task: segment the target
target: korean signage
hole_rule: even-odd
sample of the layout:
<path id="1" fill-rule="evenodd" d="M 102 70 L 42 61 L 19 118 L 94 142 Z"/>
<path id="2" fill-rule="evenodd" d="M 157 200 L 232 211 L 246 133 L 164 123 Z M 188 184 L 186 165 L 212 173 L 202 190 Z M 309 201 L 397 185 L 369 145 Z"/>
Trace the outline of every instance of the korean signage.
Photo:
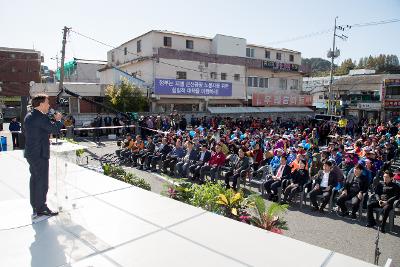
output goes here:
<path id="1" fill-rule="evenodd" d="M 385 100 L 385 107 L 395 107 L 400 108 L 400 99 L 396 100 Z"/>
<path id="2" fill-rule="evenodd" d="M 384 84 L 385 82 L 385 86 L 400 86 L 400 79 L 385 79 Z"/>
<path id="3" fill-rule="evenodd" d="M 366 102 L 364 103 L 358 103 L 357 106 L 359 109 L 370 109 L 379 110 L 381 108 L 381 104 L 380 102 L 378 103 L 370 103 Z"/>
<path id="4" fill-rule="evenodd" d="M 308 95 L 291 95 L 287 94 L 287 95 L 283 94 L 283 95 L 270 94 L 260 93 L 253 93 L 252 98 L 252 106 L 312 106 L 312 96 Z"/>
<path id="5" fill-rule="evenodd" d="M 286 63 L 282 63 L 273 61 L 270 61 L 264 60 L 262 64 L 262 68 L 273 69 L 273 70 L 292 71 L 299 71 L 299 65 L 295 64 Z"/>
<path id="6" fill-rule="evenodd" d="M 164 79 L 155 79 L 155 88 L 154 90 L 155 94 L 164 95 L 181 95 L 204 96 L 232 96 L 232 83 L 226 82 L 203 81 L 197 80 L 186 80 Z"/>

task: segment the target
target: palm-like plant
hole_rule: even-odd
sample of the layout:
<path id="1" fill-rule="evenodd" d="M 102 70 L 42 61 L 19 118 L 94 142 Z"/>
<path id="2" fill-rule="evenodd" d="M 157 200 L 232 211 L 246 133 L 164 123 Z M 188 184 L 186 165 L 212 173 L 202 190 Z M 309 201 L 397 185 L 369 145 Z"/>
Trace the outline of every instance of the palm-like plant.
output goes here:
<path id="1" fill-rule="evenodd" d="M 283 230 L 288 230 L 287 226 L 286 221 L 279 217 L 278 215 L 287 211 L 288 205 L 282 205 L 275 203 L 270 204 L 267 208 L 263 198 L 259 196 L 251 196 L 252 207 L 254 211 L 255 215 L 253 215 L 250 219 L 251 224 L 258 227 L 263 229 L 281 234 Z"/>

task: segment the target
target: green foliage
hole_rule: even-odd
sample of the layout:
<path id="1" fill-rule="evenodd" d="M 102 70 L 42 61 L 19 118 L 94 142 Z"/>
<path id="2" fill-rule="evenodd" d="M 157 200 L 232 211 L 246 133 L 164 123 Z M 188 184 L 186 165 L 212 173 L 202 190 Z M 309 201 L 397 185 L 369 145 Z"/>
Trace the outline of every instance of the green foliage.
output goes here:
<path id="1" fill-rule="evenodd" d="M 150 191 L 151 187 L 149 183 L 147 182 L 142 178 L 137 177 L 135 174 L 131 173 L 127 173 L 122 167 L 110 164 L 106 164 L 104 165 L 103 166 L 103 173 L 106 175 L 124 182 L 141 188 Z"/>
<path id="2" fill-rule="evenodd" d="M 376 70 L 377 73 L 400 73 L 400 69 L 399 62 L 397 55 L 389 55 L 381 54 L 377 56 L 371 56 L 360 58 L 360 59 L 357 65 L 357 69 L 372 69 Z"/>
<path id="3" fill-rule="evenodd" d="M 389 55 L 381 54 L 377 56 L 371 55 L 367 57 L 363 57 L 359 59 L 358 64 L 355 63 L 357 62 L 350 59 L 344 60 L 339 67 L 334 64 L 334 75 L 347 75 L 351 69 L 374 69 L 378 73 L 400 73 L 399 59 L 398 59 L 397 55 Z M 327 76 L 330 74 L 331 65 L 330 61 L 325 59 L 319 58 L 302 58 L 302 65 L 311 70 L 311 75 L 316 77 Z"/>
<path id="4" fill-rule="evenodd" d="M 217 202 L 218 196 L 221 194 L 225 194 L 226 190 L 222 184 L 218 183 L 212 183 L 210 182 L 203 185 L 193 184 L 192 189 L 193 187 L 193 196 L 190 204 L 195 206 L 200 207 L 206 210 L 220 214 L 222 211 L 221 206 Z"/>
<path id="5" fill-rule="evenodd" d="M 278 233 L 282 233 L 282 230 L 288 230 L 287 226 L 286 221 L 279 217 L 278 215 L 287 211 L 288 205 L 281 205 L 277 203 L 271 203 L 267 209 L 264 200 L 259 195 L 254 195 L 250 197 L 253 203 L 251 206 L 255 215 L 251 217 L 250 221 L 252 225 L 256 226 L 260 228 Z"/>
<path id="6" fill-rule="evenodd" d="M 353 59 L 346 59 L 341 63 L 340 67 L 336 69 L 335 74 L 336 75 L 346 75 L 348 74 L 350 70 L 355 69 L 356 65 L 354 64 L 356 63 L 351 60 Z"/>
<path id="7" fill-rule="evenodd" d="M 231 189 L 226 189 L 224 185 L 220 183 L 207 183 L 203 185 L 193 184 L 185 182 L 168 185 L 168 190 L 162 194 L 169 197 L 206 210 L 212 212 L 246 223 L 250 223 L 257 227 L 278 233 L 282 233 L 283 228 L 287 230 L 286 221 L 276 215 L 286 212 L 288 206 L 274 203 L 267 208 L 263 198 L 258 195 L 251 195 L 247 198 L 243 191 L 236 192 Z M 248 211 L 253 211 L 252 213 Z"/>
<path id="8" fill-rule="evenodd" d="M 131 84 L 124 79 L 119 86 L 113 85 L 107 87 L 105 91 L 106 101 L 107 104 L 116 109 L 125 112 L 133 112 L 148 111 L 148 103 L 147 99 L 143 95 L 141 90 L 137 87 Z"/>

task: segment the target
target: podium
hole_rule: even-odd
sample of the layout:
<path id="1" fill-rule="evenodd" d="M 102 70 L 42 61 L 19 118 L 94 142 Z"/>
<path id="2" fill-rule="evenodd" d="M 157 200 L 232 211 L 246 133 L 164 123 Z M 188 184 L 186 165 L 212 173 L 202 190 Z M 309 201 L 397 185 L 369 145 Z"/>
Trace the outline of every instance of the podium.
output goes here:
<path id="1" fill-rule="evenodd" d="M 61 211 L 65 208 L 75 208 L 75 204 L 70 202 L 69 190 L 67 189 L 70 187 L 76 187 L 76 181 L 77 177 L 75 175 L 72 180 L 67 181 L 67 179 L 69 168 L 69 162 L 76 162 L 76 151 L 78 150 L 87 148 L 88 147 L 77 144 L 72 143 L 65 140 L 54 139 L 50 139 L 50 150 L 51 156 L 55 158 L 54 164 L 50 168 L 49 179 L 50 189 L 55 189 L 54 195 L 56 198 L 56 203 L 58 211 Z"/>

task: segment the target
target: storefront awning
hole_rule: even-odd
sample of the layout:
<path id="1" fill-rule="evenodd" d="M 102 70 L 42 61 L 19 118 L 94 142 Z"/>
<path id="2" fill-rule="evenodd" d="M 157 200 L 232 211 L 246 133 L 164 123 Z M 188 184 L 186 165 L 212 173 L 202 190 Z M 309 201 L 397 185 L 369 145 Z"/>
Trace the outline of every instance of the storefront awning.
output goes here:
<path id="1" fill-rule="evenodd" d="M 251 113 L 311 113 L 315 112 L 311 108 L 307 107 L 208 107 L 208 111 L 213 114 L 230 114 Z"/>

